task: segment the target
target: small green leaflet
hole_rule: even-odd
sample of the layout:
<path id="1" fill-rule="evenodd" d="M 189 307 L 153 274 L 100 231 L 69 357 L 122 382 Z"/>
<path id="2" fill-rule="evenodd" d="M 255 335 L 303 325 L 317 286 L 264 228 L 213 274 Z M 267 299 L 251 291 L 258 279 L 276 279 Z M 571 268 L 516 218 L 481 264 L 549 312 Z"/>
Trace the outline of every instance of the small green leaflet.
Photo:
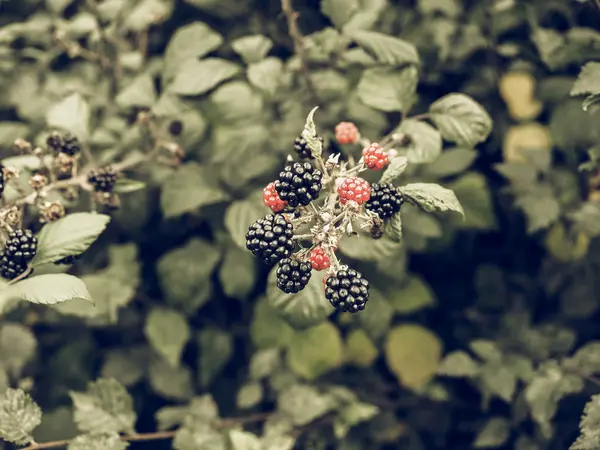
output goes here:
<path id="1" fill-rule="evenodd" d="M 65 257 L 73 255 L 78 255 L 84 252 L 92 245 L 107 226 L 111 219 L 109 215 L 90 213 L 72 213 L 56 221 L 45 225 L 42 229 L 38 237 L 38 251 L 32 263 L 33 267 L 57 261 Z"/>
<path id="2" fill-rule="evenodd" d="M 600 94 L 600 62 L 592 62 L 587 63 L 582 67 L 577 79 L 574 84 L 570 92 L 570 96 L 576 96 L 584 94 Z"/>
<path id="3" fill-rule="evenodd" d="M 323 144 L 320 139 L 317 138 L 316 128 L 314 120 L 314 115 L 318 107 L 314 107 L 307 116 L 305 126 L 302 132 L 302 137 L 306 140 L 307 144 L 310 149 L 312 154 L 316 157 L 321 156 L 323 149 Z"/>
<path id="4" fill-rule="evenodd" d="M 241 56 L 246 64 L 254 64 L 264 59 L 273 46 L 273 41 L 268 37 L 261 35 L 248 35 L 237 39 L 232 42 L 231 45 L 234 51 Z"/>
<path id="5" fill-rule="evenodd" d="M 182 314 L 175 310 L 162 308 L 153 308 L 147 316 L 144 331 L 145 334 L 152 347 L 173 367 L 177 367 L 180 362 L 181 354 L 191 335 L 189 327 L 186 318 Z"/>
<path id="6" fill-rule="evenodd" d="M 356 91 L 357 95 L 361 102 L 368 106 L 384 112 L 401 111 L 406 112 L 414 104 L 416 97 L 416 90 L 418 82 L 418 71 L 415 66 L 411 65 L 401 70 L 382 67 L 378 67 L 370 68 L 364 71 L 357 86 Z"/>

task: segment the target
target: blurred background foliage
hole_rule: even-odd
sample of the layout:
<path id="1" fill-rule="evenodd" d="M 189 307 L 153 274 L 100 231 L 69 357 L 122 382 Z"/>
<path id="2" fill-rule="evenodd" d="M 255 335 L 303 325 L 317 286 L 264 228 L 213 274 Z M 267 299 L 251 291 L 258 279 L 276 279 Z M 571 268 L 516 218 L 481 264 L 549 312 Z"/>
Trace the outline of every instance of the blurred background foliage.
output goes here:
<path id="1" fill-rule="evenodd" d="M 315 0 L 294 2 L 315 90 L 308 89 L 278 0 L 5 0 L 0 3 L 0 146 L 4 158 L 12 157 L 15 138 L 39 140 L 49 127 L 67 127 L 88 143 L 97 162 L 144 149 L 148 142 L 138 114 L 147 111 L 159 119 L 156 133 L 181 145 L 186 155 L 182 166 L 152 168 L 134 175 L 149 187 L 126 195 L 107 232 L 71 270 L 84 279 L 97 304 L 23 308 L 5 314 L 0 329 L 0 385 L 25 387 L 45 410 L 44 420 L 34 435 L 39 442 L 76 436 L 68 393 L 101 376 L 116 378 L 133 394 L 139 432 L 181 424 L 183 407 L 196 395 L 211 394 L 225 418 L 278 409 L 303 430 L 295 443 L 298 449 L 409 449 L 490 448 L 527 450 L 568 449 L 579 435 L 578 424 L 585 404 L 600 388 L 593 374 L 600 369 L 599 331 L 600 195 L 598 116 L 570 94 L 582 64 L 600 58 L 600 8 L 592 1 L 540 0 Z M 371 141 L 396 129 L 408 135 L 409 170 L 401 181 L 437 182 L 455 191 L 464 208 L 467 220 L 427 214 L 407 206 L 403 211 L 404 242 L 349 240 L 340 249 L 344 257 L 369 277 L 373 290 L 365 312 L 354 316 L 332 314 L 329 308 L 304 308 L 322 295 L 319 279 L 296 297 L 283 297 L 273 289 L 268 270 L 243 248 L 246 226 L 264 214 L 260 189 L 278 173 L 311 108 L 317 104 L 317 129 L 333 151 L 332 129 L 340 121 L 353 121 Z M 467 93 L 484 106 L 494 121 L 493 132 L 483 145 L 447 145 L 427 123 L 400 122 L 405 109 L 424 114 L 433 102 L 451 92 Z M 578 448 L 598 449 L 597 432 L 591 427 Z M 325 421 L 341 397 L 352 407 Z M 172 448 L 169 442 L 132 444 L 132 448 Z M 27 177 L 27 159 L 4 160 L 5 165 L 19 165 Z M 418 98 L 410 94 L 418 80 Z"/>

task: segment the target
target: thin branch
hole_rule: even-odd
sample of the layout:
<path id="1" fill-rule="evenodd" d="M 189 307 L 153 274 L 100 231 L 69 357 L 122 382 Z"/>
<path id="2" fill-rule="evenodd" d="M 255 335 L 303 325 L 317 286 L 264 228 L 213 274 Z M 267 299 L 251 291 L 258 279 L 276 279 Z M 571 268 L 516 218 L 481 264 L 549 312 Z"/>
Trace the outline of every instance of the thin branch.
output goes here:
<path id="1" fill-rule="evenodd" d="M 244 417 L 223 419 L 214 426 L 218 429 L 224 429 L 242 425 L 264 421 L 273 415 L 272 411 L 264 413 L 259 413 Z M 121 436 L 121 440 L 125 442 L 139 442 L 161 440 L 173 438 L 178 430 L 170 430 L 168 431 L 161 431 Z M 34 443 L 20 450 L 40 450 L 67 447 L 71 440 L 59 440 L 43 443 Z"/>
<path id="2" fill-rule="evenodd" d="M 319 103 L 319 99 L 316 88 L 311 77 L 306 49 L 304 42 L 304 38 L 298 26 L 297 19 L 299 14 L 293 9 L 291 0 L 281 0 L 281 8 L 287 20 L 289 34 L 293 42 L 295 54 L 299 57 L 300 61 L 301 71 L 307 85 L 312 102 L 317 106 Z"/>

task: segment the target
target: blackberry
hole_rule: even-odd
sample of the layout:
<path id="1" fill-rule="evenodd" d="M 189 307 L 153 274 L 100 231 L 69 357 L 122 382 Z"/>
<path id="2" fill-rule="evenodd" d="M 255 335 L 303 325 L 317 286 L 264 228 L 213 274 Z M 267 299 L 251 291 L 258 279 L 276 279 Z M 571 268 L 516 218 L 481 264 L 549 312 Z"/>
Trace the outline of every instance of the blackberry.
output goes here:
<path id="1" fill-rule="evenodd" d="M 314 156 L 313 156 L 306 140 L 301 136 L 300 136 L 295 139 L 294 144 L 294 149 L 300 158 L 310 159 L 314 159 Z M 322 137 L 318 137 L 322 144 L 324 141 Z"/>
<path id="2" fill-rule="evenodd" d="M 394 185 L 387 183 L 380 184 L 378 183 L 371 184 L 371 195 L 369 200 L 366 204 L 367 209 L 377 214 L 382 219 L 388 218 L 399 212 L 404 201 L 403 196 Z"/>
<path id="3" fill-rule="evenodd" d="M 111 166 L 107 166 L 102 168 L 91 170 L 88 175 L 88 181 L 93 187 L 96 192 L 104 192 L 108 193 L 111 192 L 117 180 L 117 173 L 113 170 Z"/>
<path id="4" fill-rule="evenodd" d="M 81 149 L 81 145 L 79 139 L 75 136 L 70 133 L 66 133 L 62 135 L 62 144 L 59 151 L 69 156 L 74 157 L 79 153 Z"/>
<path id="5" fill-rule="evenodd" d="M 313 168 L 311 164 L 307 162 L 303 163 L 296 162 L 285 167 L 275 182 L 275 188 L 281 200 L 287 202 L 288 205 L 293 208 L 300 206 L 306 206 L 312 201 L 318 198 L 322 187 L 322 178 L 323 174 L 320 170 Z"/>
<path id="6" fill-rule="evenodd" d="M 2 194 L 5 188 L 5 180 L 6 182 L 5 175 L 4 167 L 1 163 L 0 166 L 0 194 Z"/>
<path id="7" fill-rule="evenodd" d="M 55 132 L 52 132 L 48 137 L 46 141 L 47 144 L 50 149 L 56 152 L 59 152 L 62 147 L 62 141 L 63 143 L 62 137 L 59 133 Z"/>
<path id="8" fill-rule="evenodd" d="M 284 258 L 279 263 L 276 273 L 276 283 L 278 288 L 285 293 L 290 294 L 299 292 L 306 287 L 311 277 L 311 264 L 307 262 L 303 262 L 290 258 Z"/>
<path id="9" fill-rule="evenodd" d="M 37 239 L 30 230 L 24 230 L 18 229 L 9 233 L 4 249 L 0 257 L 0 276 L 7 279 L 13 279 L 26 271 L 28 265 L 35 256 L 37 251 Z"/>
<path id="10" fill-rule="evenodd" d="M 327 278 L 325 284 L 325 295 L 330 304 L 339 311 L 355 313 L 364 309 L 369 296 L 369 283 L 360 273 L 353 269 L 342 269 Z"/>
<path id="11" fill-rule="evenodd" d="M 256 256 L 261 259 L 267 264 L 273 264 L 285 258 L 289 257 L 294 247 L 293 236 L 293 227 L 282 214 L 270 214 L 258 220 L 250 226 L 246 234 L 246 247 Z"/>

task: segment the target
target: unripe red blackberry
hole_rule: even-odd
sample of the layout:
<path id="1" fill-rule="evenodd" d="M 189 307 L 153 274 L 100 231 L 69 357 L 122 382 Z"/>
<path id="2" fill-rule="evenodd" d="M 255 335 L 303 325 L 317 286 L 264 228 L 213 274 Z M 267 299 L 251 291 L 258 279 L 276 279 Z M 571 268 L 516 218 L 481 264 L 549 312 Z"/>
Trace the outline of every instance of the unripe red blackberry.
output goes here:
<path id="1" fill-rule="evenodd" d="M 322 187 L 322 178 L 323 174 L 320 170 L 313 168 L 311 164 L 307 162 L 303 163 L 296 162 L 285 167 L 275 182 L 275 188 L 281 200 L 286 202 L 290 207 L 295 208 L 299 206 L 306 206 L 318 198 Z"/>
<path id="2" fill-rule="evenodd" d="M 325 295 L 330 304 L 339 311 L 355 313 L 364 309 L 366 303 L 369 297 L 369 282 L 357 271 L 353 269 L 341 269 L 334 274 L 327 277 L 325 284 Z"/>
<path id="3" fill-rule="evenodd" d="M 5 246 L 0 256 L 0 276 L 7 279 L 13 279 L 26 271 L 28 265 L 33 259 L 37 252 L 37 239 L 30 230 L 24 230 L 18 229 L 9 233 Z"/>
<path id="4" fill-rule="evenodd" d="M 108 193 L 112 192 L 117 180 L 117 173 L 113 170 L 111 166 L 107 166 L 99 169 L 94 169 L 89 172 L 87 181 L 91 184 L 96 192 L 104 192 Z"/>
<path id="5" fill-rule="evenodd" d="M 350 177 L 343 180 L 336 190 L 339 196 L 340 204 L 344 205 L 349 201 L 353 201 L 360 205 L 361 205 L 369 200 L 371 193 L 370 184 L 365 180 L 359 177 Z"/>
<path id="6" fill-rule="evenodd" d="M 402 194 L 393 184 L 389 183 L 375 183 L 371 185 L 371 191 L 370 198 L 366 204 L 366 209 L 376 213 L 382 219 L 388 218 L 399 212 L 404 201 Z"/>
<path id="7" fill-rule="evenodd" d="M 278 288 L 285 293 L 289 294 L 296 293 L 304 289 L 310 280 L 312 271 L 311 266 L 308 262 L 300 261 L 290 258 L 286 258 L 280 261 L 276 273 L 276 283 Z"/>
<path id="8" fill-rule="evenodd" d="M 258 220 L 250 226 L 246 235 L 246 247 L 256 256 L 261 259 L 267 264 L 273 264 L 289 256 L 292 252 L 294 248 L 294 243 L 292 239 L 294 235 L 292 224 L 281 214 L 270 214 Z"/>

